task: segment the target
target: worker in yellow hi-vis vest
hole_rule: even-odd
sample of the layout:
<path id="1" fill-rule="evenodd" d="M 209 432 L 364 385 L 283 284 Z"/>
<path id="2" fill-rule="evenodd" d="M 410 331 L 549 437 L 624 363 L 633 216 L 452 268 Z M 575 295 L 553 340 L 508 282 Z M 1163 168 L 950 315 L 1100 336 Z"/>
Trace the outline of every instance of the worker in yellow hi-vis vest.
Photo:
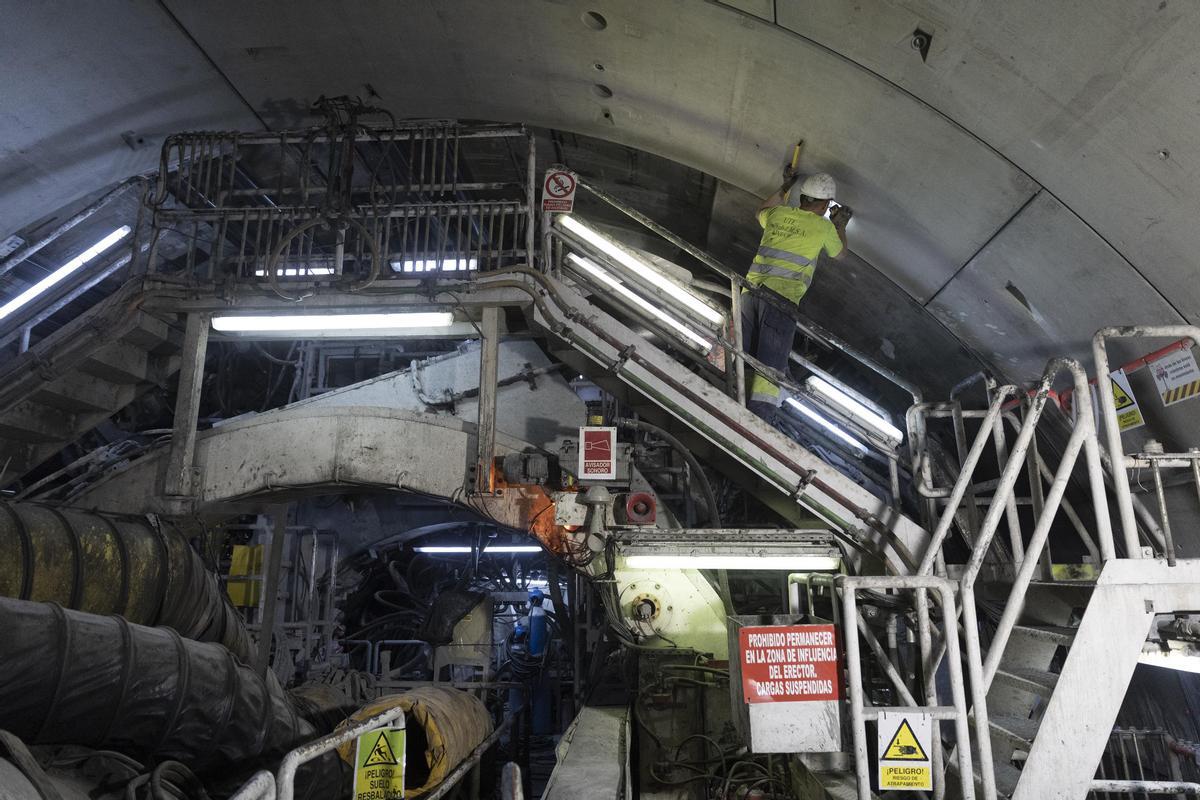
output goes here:
<path id="1" fill-rule="evenodd" d="M 826 218 L 836 192 L 835 180 L 824 172 L 808 176 L 796 189 L 792 188 L 798 177 L 790 165 L 784 172 L 785 180 L 779 191 L 760 206 L 756 215 L 764 233 L 747 278 L 750 283 L 771 291 L 791 303 L 799 303 L 811 284 L 818 260 L 822 253 L 840 259 L 846 248 L 846 224 L 851 216 L 848 207 L 838 207 Z M 745 350 L 764 364 L 786 373 L 795 332 L 795 320 L 781 309 L 751 294 L 745 294 L 742 307 L 743 342 Z M 779 386 L 755 372 L 750 387 L 748 406 L 755 414 L 773 424 L 781 401 Z"/>

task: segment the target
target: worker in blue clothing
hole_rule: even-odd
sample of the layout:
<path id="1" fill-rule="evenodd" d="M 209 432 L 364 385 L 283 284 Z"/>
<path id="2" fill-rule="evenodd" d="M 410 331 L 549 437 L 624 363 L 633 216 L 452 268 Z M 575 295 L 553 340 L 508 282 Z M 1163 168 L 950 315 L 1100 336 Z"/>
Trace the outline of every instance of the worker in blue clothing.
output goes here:
<path id="1" fill-rule="evenodd" d="M 826 218 L 837 191 L 833 177 L 823 173 L 809 175 L 796 189 L 797 174 L 788 166 L 781 189 L 762 203 L 757 212 L 757 219 L 764 232 L 747 278 L 751 284 L 779 296 L 775 299 L 787 304 L 798 304 L 810 287 L 821 253 L 840 259 L 847 246 L 845 227 L 851 215 L 848 208 L 839 206 Z M 752 293 L 745 293 L 742 304 L 743 346 L 748 353 L 769 367 L 786 373 L 795 333 L 795 320 L 784 310 Z M 766 377 L 756 372 L 752 378 L 747 406 L 756 415 L 773 424 L 781 401 L 780 388 Z"/>

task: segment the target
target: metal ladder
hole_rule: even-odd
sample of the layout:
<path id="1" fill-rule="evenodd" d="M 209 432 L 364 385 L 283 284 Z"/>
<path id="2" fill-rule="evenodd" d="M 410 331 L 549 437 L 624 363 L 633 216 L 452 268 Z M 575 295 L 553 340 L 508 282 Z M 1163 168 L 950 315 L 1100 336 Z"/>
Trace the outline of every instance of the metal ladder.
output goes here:
<path id="1" fill-rule="evenodd" d="M 1077 362 L 1055 359 L 1031 396 L 1009 453 L 1000 428 L 1016 388 L 989 386 L 989 409 L 972 414 L 981 420 L 979 432 L 964 455 L 961 472 L 950 491 L 917 575 L 944 574 L 942 548 L 952 524 L 969 516 L 959 513 L 965 499 L 974 499 L 976 467 L 990 440 L 994 442 L 1002 471 L 982 521 L 968 521 L 965 527 L 974 536 L 968 561 L 957 581 L 967 678 L 964 687 L 951 668 L 950 681 L 956 697 L 965 689 L 971 695 L 970 737 L 957 736 L 955 759 L 934 797 L 1082 798 L 1094 789 L 1127 794 L 1147 790 L 1144 781 L 1092 782 L 1155 615 L 1200 607 L 1200 562 L 1175 559 L 1164 501 L 1159 490 L 1161 524 L 1144 526 L 1166 558 L 1145 557 L 1136 526 L 1124 526 L 1123 557 L 1117 558 L 1102 465 L 1086 374 Z M 1081 451 L 1085 454 L 1086 474 L 1095 520 L 1094 541 L 1080 526 L 1077 512 L 1066 514 L 1103 565 L 1094 580 L 1066 581 L 1038 579 L 1051 525 L 1064 506 L 1064 494 Z M 914 699 L 875 645 L 876 657 L 910 707 L 939 708 L 936 678 L 942 658 L 952 656 L 958 634 L 946 620 L 942 645 L 936 649 L 928 591 L 910 578 L 873 578 L 872 588 L 915 592 L 925 677 L 924 698 Z M 1031 447 L 1056 375 L 1070 372 L 1079 413 L 1057 468 L 1052 473 Z M 1141 467 L 1197 470 L 1197 453 L 1124 455 L 1118 435 L 1110 437 L 1117 507 L 1125 511 L 1123 522 L 1155 520 L 1128 492 L 1124 469 Z M 1033 530 L 1022 530 L 1018 516 L 1011 515 L 1008 577 L 987 584 L 981 577 L 986 560 L 995 554 L 997 526 L 1013 510 L 1014 488 L 1022 468 L 1039 477 L 1030 484 L 1037 505 Z M 870 778 L 866 773 L 865 722 L 876 713 L 863 702 L 861 670 L 851 666 L 851 703 L 861 799 L 870 797 Z M 1003 608 L 986 651 L 978 622 L 977 597 L 999 589 Z M 854 578 L 842 579 L 848 660 L 855 660 L 861 619 L 854 620 Z M 1200 329 L 1173 327 L 1135 329 L 1145 336 L 1188 336 L 1200 342 Z M 934 767 L 941 772 L 940 740 L 934 738 Z M 1099 375 L 1107 376 L 1107 359 L 1098 356 Z M 962 730 L 962 714 L 947 715 Z M 1110 402 L 1104 420 L 1115 422 Z M 1097 334 L 1098 350 L 1108 331 Z M 1180 791 L 1200 788 L 1178 784 Z M 1050 483 L 1044 497 L 1042 478 Z"/>
<path id="2" fill-rule="evenodd" d="M 180 333 L 165 320 L 138 308 L 137 285 L 128 285 L 28 350 L 0 366 L 0 485 L 11 484 L 126 406 L 151 387 L 162 386 L 179 368 Z"/>

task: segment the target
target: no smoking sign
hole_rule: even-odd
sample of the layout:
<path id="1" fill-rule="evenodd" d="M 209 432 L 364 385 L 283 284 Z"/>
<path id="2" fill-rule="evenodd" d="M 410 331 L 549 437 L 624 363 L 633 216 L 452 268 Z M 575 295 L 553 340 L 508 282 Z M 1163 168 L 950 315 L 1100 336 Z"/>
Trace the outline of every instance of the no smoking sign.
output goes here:
<path id="1" fill-rule="evenodd" d="M 577 187 L 577 180 L 574 174 L 564 169 L 552 168 L 547 170 L 543 184 L 542 207 L 542 212 L 550 212 L 569 213 L 573 211 L 574 200 Z"/>

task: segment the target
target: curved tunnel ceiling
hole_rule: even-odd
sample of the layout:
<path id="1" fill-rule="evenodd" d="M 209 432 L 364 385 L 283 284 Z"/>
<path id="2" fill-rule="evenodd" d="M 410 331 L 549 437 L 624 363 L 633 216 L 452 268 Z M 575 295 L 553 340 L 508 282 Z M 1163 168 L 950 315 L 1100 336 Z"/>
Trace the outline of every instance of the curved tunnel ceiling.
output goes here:
<path id="1" fill-rule="evenodd" d="M 856 216 L 850 232 L 853 249 L 1014 378 L 1030 378 L 1051 354 L 1084 353 L 1091 333 L 1101 325 L 1200 320 L 1197 140 L 1200 135 L 1200 8 L 1180 0 L 1087 0 L 1050 4 L 1027 0 L 860 0 L 852 4 L 811 0 L 593 0 L 362 2 L 139 2 L 77 5 L 69 15 L 31 4 L 17 8 L 0 65 L 13 98 L 0 113 L 0 232 L 10 232 L 105 184 L 155 165 L 160 137 L 179 129 L 306 125 L 304 110 L 319 94 L 357 94 L 404 117 L 452 117 L 517 121 L 599 137 L 674 159 L 757 195 L 769 193 L 794 139 L 806 140 L 802 169 L 833 172 Z M 925 58 L 911 43 L 917 28 L 932 35 Z"/>

